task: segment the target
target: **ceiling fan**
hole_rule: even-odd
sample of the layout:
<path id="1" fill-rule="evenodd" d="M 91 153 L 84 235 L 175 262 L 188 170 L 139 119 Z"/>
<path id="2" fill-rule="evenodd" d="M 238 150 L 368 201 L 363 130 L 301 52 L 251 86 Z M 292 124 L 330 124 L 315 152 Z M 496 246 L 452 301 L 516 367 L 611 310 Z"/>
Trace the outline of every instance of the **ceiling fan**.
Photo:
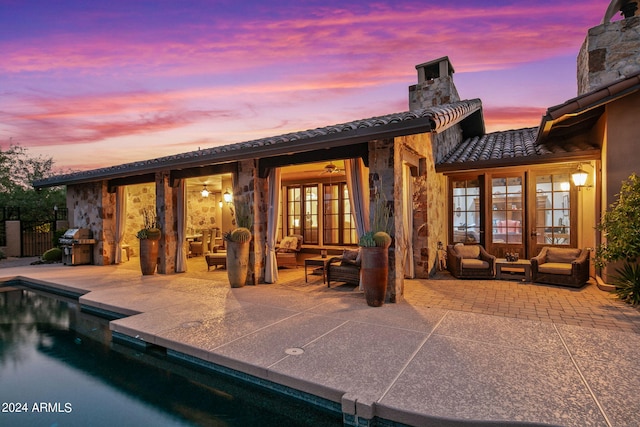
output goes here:
<path id="1" fill-rule="evenodd" d="M 332 174 L 341 172 L 341 169 L 340 169 L 334 164 L 330 162 L 330 163 L 324 166 L 324 169 L 322 173 L 320 174 Z"/>

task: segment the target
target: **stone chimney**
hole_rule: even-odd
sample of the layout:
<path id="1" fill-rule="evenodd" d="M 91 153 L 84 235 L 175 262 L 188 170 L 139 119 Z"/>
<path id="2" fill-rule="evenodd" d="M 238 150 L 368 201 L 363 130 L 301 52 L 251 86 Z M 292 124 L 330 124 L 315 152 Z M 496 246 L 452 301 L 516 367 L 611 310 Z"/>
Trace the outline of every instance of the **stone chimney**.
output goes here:
<path id="1" fill-rule="evenodd" d="M 418 83 L 409 87 L 409 106 L 410 110 L 415 110 L 455 102 L 460 100 L 457 90 L 453 82 L 453 76 L 454 70 L 447 56 L 415 66 L 418 73 Z"/>
<path id="2" fill-rule="evenodd" d="M 610 84 L 634 73 L 640 71 L 640 13 L 637 0 L 612 0 L 600 25 L 590 29 L 578 55 L 577 67 L 578 89 L 578 96 L 587 93 L 601 86 Z M 623 19 L 613 22 L 609 22 L 619 11 Z"/>

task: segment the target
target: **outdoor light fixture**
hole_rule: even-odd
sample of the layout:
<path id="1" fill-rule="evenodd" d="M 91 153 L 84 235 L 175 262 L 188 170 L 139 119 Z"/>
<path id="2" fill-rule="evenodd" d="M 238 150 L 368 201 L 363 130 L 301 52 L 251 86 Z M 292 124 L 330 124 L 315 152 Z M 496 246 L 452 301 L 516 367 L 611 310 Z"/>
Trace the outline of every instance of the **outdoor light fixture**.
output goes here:
<path id="1" fill-rule="evenodd" d="M 210 193 L 207 189 L 207 185 L 205 183 L 201 192 L 202 197 L 206 198 L 208 197 Z"/>
<path id="2" fill-rule="evenodd" d="M 223 195 L 223 197 L 224 201 L 228 204 L 230 204 L 232 200 L 232 196 L 227 189 Z"/>
<path id="3" fill-rule="evenodd" d="M 591 185 L 587 185 L 588 173 L 583 170 L 582 168 L 582 164 L 578 164 L 578 168 L 577 171 L 571 174 L 572 180 L 575 186 L 580 189 L 585 187 L 590 189 Z"/>

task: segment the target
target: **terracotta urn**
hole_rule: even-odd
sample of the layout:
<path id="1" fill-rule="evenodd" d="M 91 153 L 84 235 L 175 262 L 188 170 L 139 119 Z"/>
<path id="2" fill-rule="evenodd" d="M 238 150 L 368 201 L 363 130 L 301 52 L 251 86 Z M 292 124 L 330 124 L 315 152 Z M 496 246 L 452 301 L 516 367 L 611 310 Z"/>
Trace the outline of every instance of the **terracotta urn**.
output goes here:
<path id="1" fill-rule="evenodd" d="M 377 246 L 374 247 L 361 247 L 360 250 L 362 251 L 361 260 L 360 278 L 364 291 L 367 304 L 373 307 L 379 307 L 383 305 L 385 300 L 387 288 L 388 276 L 388 246 L 381 247 Z"/>
<path id="2" fill-rule="evenodd" d="M 157 263 L 158 257 L 159 239 L 146 239 L 140 239 L 140 264 L 141 270 L 143 275 L 151 275 L 155 274 Z"/>
<path id="3" fill-rule="evenodd" d="M 250 245 L 250 241 L 242 242 L 227 241 L 227 262 L 226 266 L 228 279 L 232 288 L 236 288 L 243 287 L 246 283 L 248 272 Z"/>

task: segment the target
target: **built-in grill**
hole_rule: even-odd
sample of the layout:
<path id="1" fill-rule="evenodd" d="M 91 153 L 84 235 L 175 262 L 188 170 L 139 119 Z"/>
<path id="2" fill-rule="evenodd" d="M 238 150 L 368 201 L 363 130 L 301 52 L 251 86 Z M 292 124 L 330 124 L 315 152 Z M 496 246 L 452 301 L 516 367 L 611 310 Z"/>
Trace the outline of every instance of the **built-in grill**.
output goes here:
<path id="1" fill-rule="evenodd" d="M 82 228 L 68 229 L 59 240 L 60 245 L 63 253 L 62 259 L 64 265 L 72 265 L 91 264 L 92 258 L 93 246 L 96 242 L 90 229 Z"/>

